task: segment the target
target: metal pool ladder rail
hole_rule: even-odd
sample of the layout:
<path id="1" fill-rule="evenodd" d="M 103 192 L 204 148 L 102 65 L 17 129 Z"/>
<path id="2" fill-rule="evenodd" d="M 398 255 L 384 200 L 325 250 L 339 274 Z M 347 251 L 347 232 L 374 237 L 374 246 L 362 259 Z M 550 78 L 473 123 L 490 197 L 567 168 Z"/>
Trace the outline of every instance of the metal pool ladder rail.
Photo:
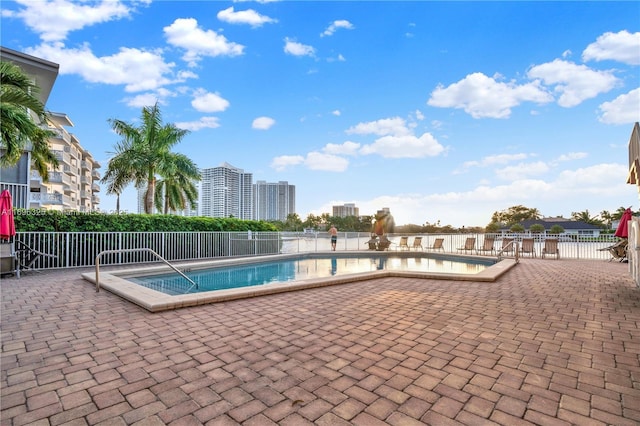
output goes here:
<path id="1" fill-rule="evenodd" d="M 100 287 L 99 280 L 99 271 L 100 259 L 103 254 L 114 254 L 119 253 L 134 252 L 145 251 L 151 253 L 191 283 L 193 287 L 198 288 L 198 284 L 192 280 L 161 256 L 157 253 L 151 249 L 147 248 L 137 248 L 135 249 L 128 249 L 110 250 L 106 250 L 101 252 L 96 256 L 95 265 L 95 274 L 96 292 L 99 292 Z"/>
<path id="2" fill-rule="evenodd" d="M 498 261 L 502 260 L 502 257 L 505 251 L 513 251 L 514 253 L 516 263 L 519 263 L 519 246 L 518 242 L 514 241 L 511 241 L 497 253 L 497 257 Z"/>

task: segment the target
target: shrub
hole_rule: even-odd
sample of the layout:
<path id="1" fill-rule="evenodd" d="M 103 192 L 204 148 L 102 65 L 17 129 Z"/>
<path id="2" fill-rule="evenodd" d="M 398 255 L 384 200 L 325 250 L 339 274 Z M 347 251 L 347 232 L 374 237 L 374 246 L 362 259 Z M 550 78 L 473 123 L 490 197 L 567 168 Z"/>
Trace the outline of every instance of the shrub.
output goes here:
<path id="1" fill-rule="evenodd" d="M 87 213 L 71 211 L 65 212 L 36 209 L 14 209 L 14 215 L 17 232 L 183 232 L 216 231 L 241 232 L 246 231 L 278 231 L 274 225 L 263 221 L 242 220 L 234 218 L 187 217 L 173 215 L 121 214 Z"/>

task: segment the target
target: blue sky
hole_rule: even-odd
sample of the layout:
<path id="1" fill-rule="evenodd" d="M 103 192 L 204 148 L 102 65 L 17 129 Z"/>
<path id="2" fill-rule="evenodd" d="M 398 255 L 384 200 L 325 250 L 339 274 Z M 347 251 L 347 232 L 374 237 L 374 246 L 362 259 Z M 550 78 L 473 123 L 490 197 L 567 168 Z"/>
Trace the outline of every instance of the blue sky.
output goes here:
<path id="1" fill-rule="evenodd" d="M 627 146 L 634 122 L 640 121 L 640 2 L 514 2 L 178 1 L 2 1 L 1 33 L 3 46 L 60 64 L 60 73 L 46 106 L 50 111 L 67 113 L 75 126 L 69 129 L 105 168 L 118 137 L 109 129 L 108 118 L 137 122 L 142 107 L 159 101 L 164 121 L 192 131 L 175 149 L 191 157 L 200 168 L 215 167 L 226 162 L 253 174 L 254 180 L 286 181 L 296 186 L 296 212 L 304 219 L 309 214 L 331 213 L 331 206 L 355 202 L 363 215 L 389 206 L 398 224 L 442 223 L 457 226 L 485 226 L 494 212 L 518 205 L 539 209 L 544 216 L 567 216 L 587 209 L 593 215 L 623 206 L 639 208 L 636 187 L 625 184 L 628 167 Z M 133 187 L 122 196 L 122 209 L 137 211 Z M 102 191 L 100 208 L 109 212 L 115 208 L 115 198 Z"/>

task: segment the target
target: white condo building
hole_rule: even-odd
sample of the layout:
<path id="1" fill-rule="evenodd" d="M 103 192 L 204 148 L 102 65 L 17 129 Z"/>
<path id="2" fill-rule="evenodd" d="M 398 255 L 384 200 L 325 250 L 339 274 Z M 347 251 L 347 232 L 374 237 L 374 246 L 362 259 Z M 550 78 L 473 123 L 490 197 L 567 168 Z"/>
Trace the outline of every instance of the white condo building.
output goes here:
<path id="1" fill-rule="evenodd" d="M 265 181 L 257 181 L 253 186 L 253 197 L 254 213 L 253 218 L 256 220 L 273 220 L 286 221 L 288 215 L 295 212 L 295 185 L 289 185 L 287 181 L 282 181 L 275 183 L 269 183 Z"/>
<path id="2" fill-rule="evenodd" d="M 232 217 L 245 220 L 253 220 L 252 191 L 252 174 L 248 173 L 227 163 L 224 163 L 217 167 L 204 169 L 201 170 L 200 199 L 200 215 L 211 217 Z"/>
<path id="3" fill-rule="evenodd" d="M 97 194 L 100 190 L 98 183 L 100 178 L 98 161 L 94 160 L 90 152 L 84 149 L 76 137 L 65 129 L 74 125 L 67 115 L 62 113 L 49 113 L 47 121 L 38 125 L 52 131 L 56 134 L 48 140 L 49 146 L 59 161 L 59 167 L 48 169 L 48 182 L 45 182 L 35 170 L 31 170 L 31 147 L 27 146 L 16 166 L 2 168 L 0 176 L 0 190 L 7 189 L 11 192 L 14 208 L 35 208 L 51 210 L 88 212 L 97 210 L 100 201 Z M 54 63 L 0 46 L 0 60 L 8 62 L 12 62 L 21 68 L 25 74 L 32 78 L 40 90 L 37 96 L 42 104 L 46 103 L 58 74 L 59 65 Z"/>
<path id="4" fill-rule="evenodd" d="M 341 206 L 332 206 L 333 212 L 333 217 L 343 217 L 354 216 L 359 217 L 359 208 L 353 203 L 347 203 Z"/>

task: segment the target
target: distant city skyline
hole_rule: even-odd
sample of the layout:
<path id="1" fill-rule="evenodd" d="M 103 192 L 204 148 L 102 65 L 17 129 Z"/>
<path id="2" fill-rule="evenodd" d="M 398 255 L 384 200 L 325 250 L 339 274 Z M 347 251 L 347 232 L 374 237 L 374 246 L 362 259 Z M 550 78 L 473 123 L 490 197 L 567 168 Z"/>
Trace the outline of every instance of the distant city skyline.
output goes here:
<path id="1" fill-rule="evenodd" d="M 3 1 L 0 25 L 3 46 L 59 64 L 60 72 L 48 100 L 47 110 L 66 113 L 75 125 L 67 128 L 105 169 L 118 138 L 107 123 L 112 117 L 135 123 L 142 107 L 159 102 L 164 121 L 191 131 L 176 148 L 204 170 L 225 162 L 252 172 L 254 181 L 289 182 L 296 184 L 296 211 L 301 218 L 332 212 L 332 206 L 354 203 L 365 216 L 389 206 L 398 225 L 433 223 L 463 227 L 488 225 L 492 213 L 517 205 L 539 209 L 544 216 L 567 216 L 587 209 L 593 215 L 622 206 L 639 208 L 636 186 L 626 184 L 628 161 L 627 145 L 634 123 L 640 119 L 640 2 L 429 2 L 145 1 L 73 2 L 65 0 Z M 137 192 L 132 185 L 121 195 L 121 210 L 137 211 Z M 115 211 L 116 197 L 100 192 L 100 209 Z"/>

